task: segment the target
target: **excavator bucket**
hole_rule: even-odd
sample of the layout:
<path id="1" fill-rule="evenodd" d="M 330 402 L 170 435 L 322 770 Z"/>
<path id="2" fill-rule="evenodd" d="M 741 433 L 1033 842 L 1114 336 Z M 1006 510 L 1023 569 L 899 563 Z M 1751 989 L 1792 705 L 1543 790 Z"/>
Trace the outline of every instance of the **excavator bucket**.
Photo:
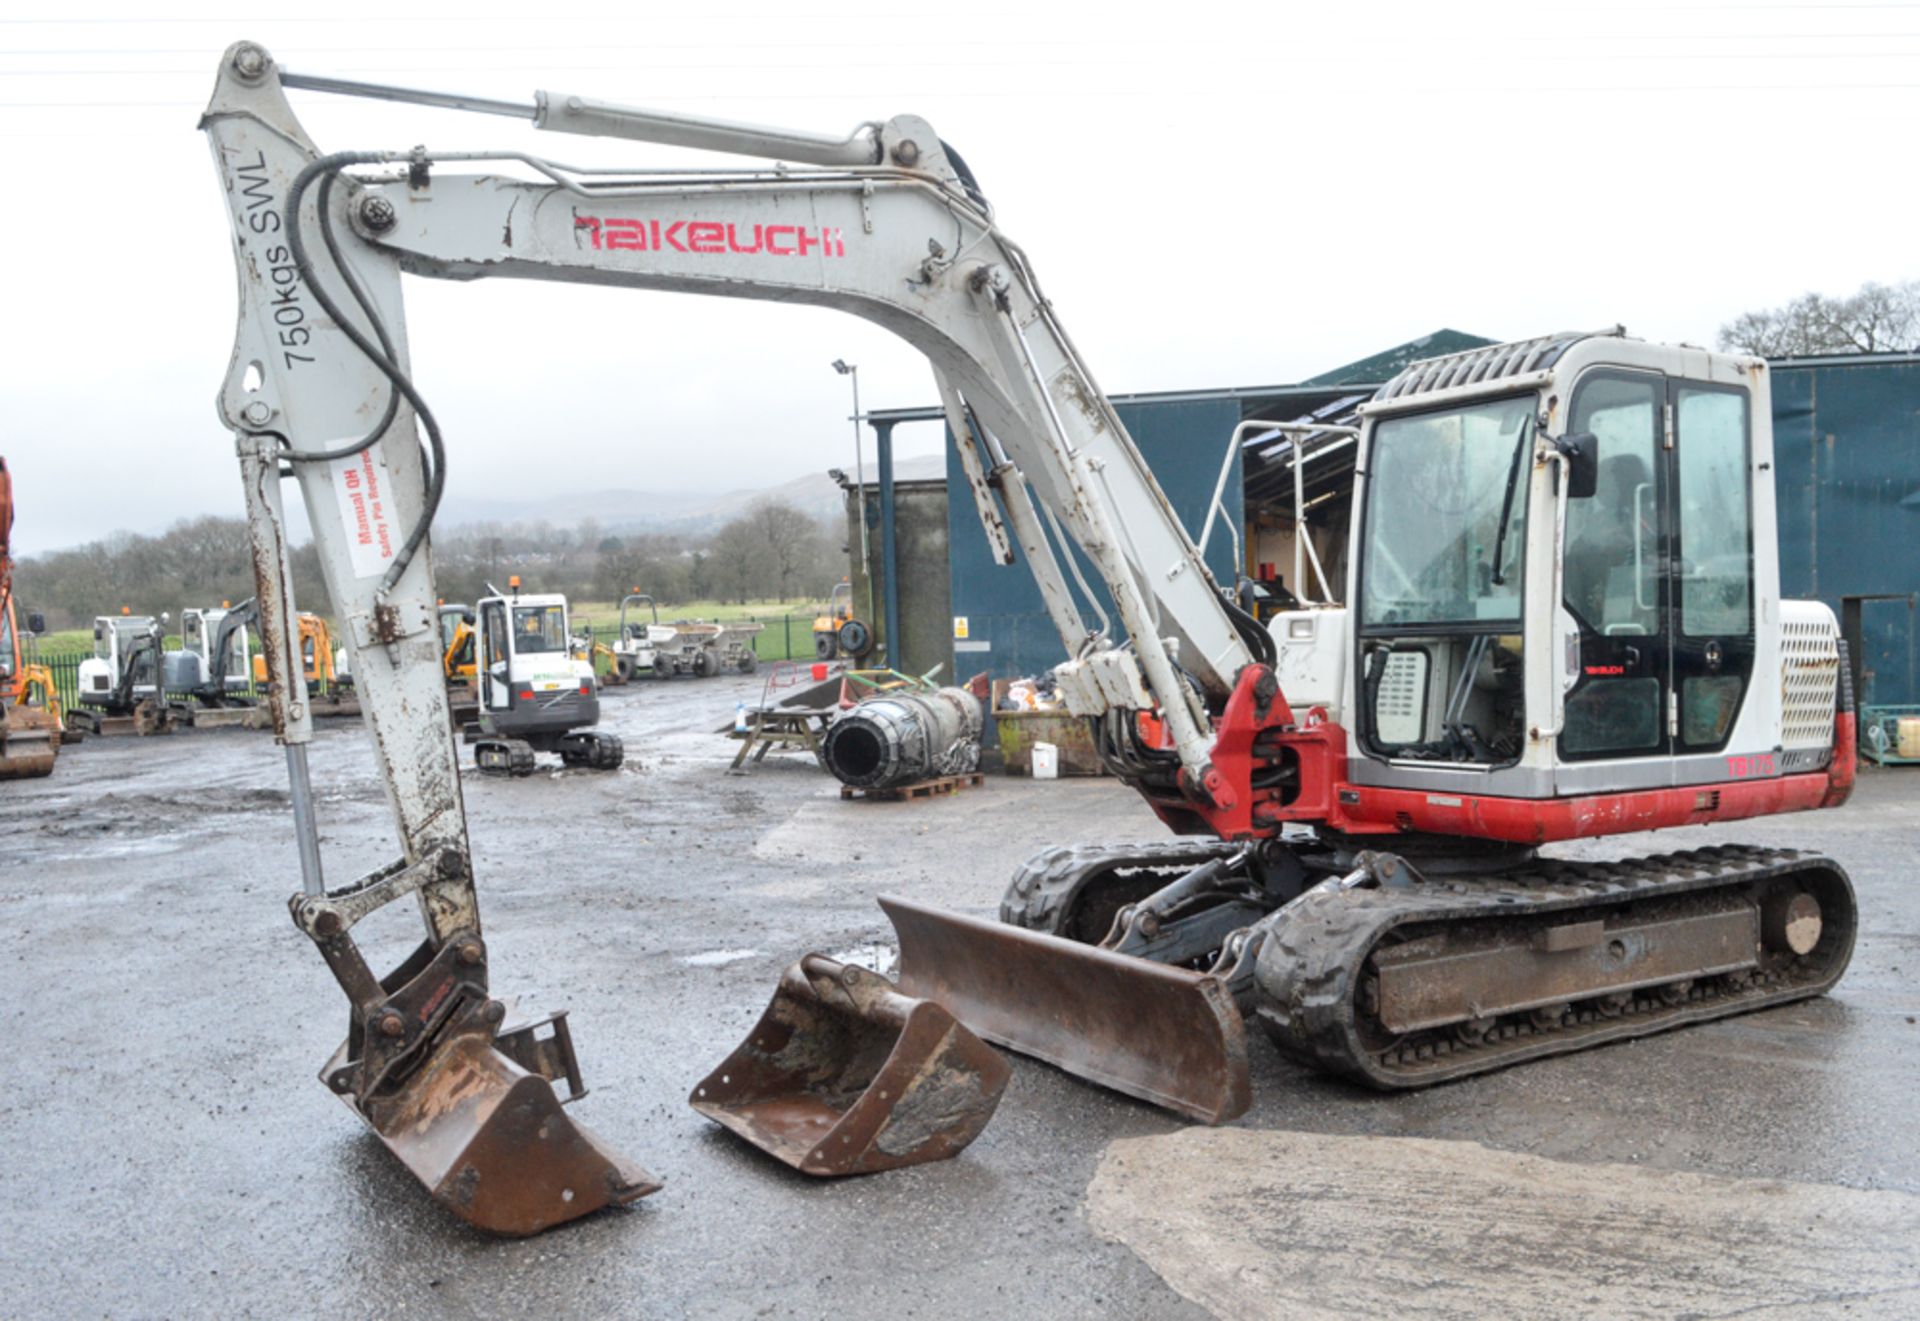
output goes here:
<path id="1" fill-rule="evenodd" d="M 50 712 L 24 705 L 12 705 L 0 710 L 0 780 L 42 777 L 50 774 L 54 768 L 60 730 L 57 720 Z"/>
<path id="2" fill-rule="evenodd" d="M 879 901 L 895 928 L 900 946 L 900 991 L 940 1004 L 980 1037 L 1090 1080 L 1212 1125 L 1233 1119 L 1247 1110 L 1251 1094 L 1244 1023 L 1226 986 L 1216 977 L 1125 955 L 1054 936 L 932 908 L 885 895 Z"/>
<path id="3" fill-rule="evenodd" d="M 745 1042 L 701 1083 L 689 1099 L 693 1108 L 802 1173 L 824 1177 L 868 1173 L 955 1156 L 979 1134 L 993 1115 L 1011 1072 L 1009 1064 L 938 1005 L 904 995 L 877 973 L 812 953 L 785 971 L 770 1005 Z"/>
<path id="4" fill-rule="evenodd" d="M 479 1229 L 503 1236 L 528 1236 L 610 1205 L 622 1205 L 659 1190 L 661 1183 L 605 1145 L 593 1132 L 567 1115 L 551 1079 L 568 1075 L 572 1100 L 582 1093 L 562 1018 L 503 1029 L 496 1038 L 482 1024 L 443 1039 L 429 1059 L 392 1093 L 369 1102 L 364 1109 L 343 1097 L 381 1141 L 444 1206 Z M 321 1075 L 332 1083 L 348 1057 L 344 1043 Z M 555 1036 L 535 1041 L 535 1027 L 554 1024 Z"/>

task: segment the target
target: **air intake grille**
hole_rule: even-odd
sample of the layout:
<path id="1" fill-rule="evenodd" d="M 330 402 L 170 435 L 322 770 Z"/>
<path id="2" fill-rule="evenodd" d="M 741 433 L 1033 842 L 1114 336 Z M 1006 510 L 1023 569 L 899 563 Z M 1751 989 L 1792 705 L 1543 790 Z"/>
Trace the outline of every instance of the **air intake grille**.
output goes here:
<path id="1" fill-rule="evenodd" d="M 1838 632 L 1830 612 L 1819 603 L 1783 602 L 1781 638 L 1782 660 L 1782 749 L 1824 748 L 1832 746 L 1839 668 Z"/>

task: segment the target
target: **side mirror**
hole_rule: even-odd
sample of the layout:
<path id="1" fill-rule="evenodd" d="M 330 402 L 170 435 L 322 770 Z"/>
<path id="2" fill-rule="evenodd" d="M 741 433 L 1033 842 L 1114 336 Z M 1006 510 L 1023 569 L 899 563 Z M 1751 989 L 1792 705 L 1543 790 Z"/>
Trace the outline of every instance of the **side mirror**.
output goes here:
<path id="1" fill-rule="evenodd" d="M 1566 458 L 1568 473 L 1568 498 L 1573 499 L 1592 498 L 1596 494 L 1599 454 L 1598 437 L 1592 433 L 1565 434 L 1553 443 Z"/>
<path id="2" fill-rule="evenodd" d="M 26 632 L 35 635 L 45 634 L 46 630 L 45 614 L 38 612 L 31 612 L 27 615 L 26 624 Z"/>

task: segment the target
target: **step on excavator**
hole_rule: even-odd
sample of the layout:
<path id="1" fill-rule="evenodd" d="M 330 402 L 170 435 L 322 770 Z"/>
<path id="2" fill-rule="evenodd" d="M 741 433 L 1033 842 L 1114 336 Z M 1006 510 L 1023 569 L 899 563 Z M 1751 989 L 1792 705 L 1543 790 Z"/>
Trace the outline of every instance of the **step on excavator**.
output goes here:
<path id="1" fill-rule="evenodd" d="M 1146 797 L 1171 838 L 1048 849 L 1015 876 L 996 922 L 885 899 L 902 951 L 897 985 L 811 955 L 789 972 L 760 1026 L 691 1098 L 695 1107 L 805 1173 L 847 1173 L 956 1152 L 992 1112 L 1001 1084 L 974 1035 L 1203 1121 L 1229 1120 L 1249 1105 L 1247 1021 L 1295 1058 L 1380 1088 L 1408 1088 L 1825 992 L 1846 968 L 1857 922 L 1849 879 L 1832 858 L 1732 845 L 1601 864 L 1542 856 L 1556 842 L 1840 805 L 1854 777 L 1854 720 L 1831 612 L 1779 597 L 1766 364 L 1607 333 L 1553 335 L 1416 364 L 1363 406 L 1346 602 L 1252 619 L 1214 577 L 965 161 L 921 119 L 900 116 L 836 137 L 641 110 L 563 92 L 504 102 L 284 73 L 257 44 L 227 50 L 205 118 L 241 274 L 238 342 L 218 408 L 238 439 L 270 663 L 280 676 L 296 654 L 280 473 L 297 479 L 399 821 L 402 858 L 337 890 L 322 881 L 305 753 L 311 726 L 296 702 L 278 704 L 304 881 L 291 907 L 352 1000 L 349 1036 L 323 1077 L 450 1209 L 498 1232 L 528 1233 L 657 1186 L 559 1109 L 550 1081 L 578 1077 L 569 1036 L 518 1037 L 491 992 L 440 670 L 427 533 L 449 462 L 446 440 L 409 370 L 399 278 L 525 278 L 798 302 L 840 309 L 890 329 L 926 354 L 986 537 L 1001 563 L 1025 559 L 1065 647 L 1056 685 L 1116 776 Z M 523 118 L 544 131 L 639 140 L 752 158 L 735 169 L 579 169 L 519 151 L 317 150 L 287 105 L 291 88 Z M 414 957 L 376 978 L 350 938 L 354 920 L 417 893 L 429 931 Z M 1104 600 L 1057 547 L 1070 538 L 1098 577 Z"/>

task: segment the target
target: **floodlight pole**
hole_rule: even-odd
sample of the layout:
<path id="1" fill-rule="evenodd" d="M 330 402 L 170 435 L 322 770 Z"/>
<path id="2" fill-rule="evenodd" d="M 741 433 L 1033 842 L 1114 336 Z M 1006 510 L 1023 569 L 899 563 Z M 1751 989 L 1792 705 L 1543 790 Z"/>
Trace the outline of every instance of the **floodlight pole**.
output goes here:
<path id="1" fill-rule="evenodd" d="M 837 372 L 850 378 L 852 387 L 853 413 L 852 421 L 855 442 L 856 464 L 856 496 L 859 530 L 860 564 L 866 587 L 867 608 L 865 621 L 870 629 L 875 625 L 875 614 L 865 491 L 862 437 L 862 417 L 859 403 L 857 366 L 836 358 L 832 365 Z M 893 640 L 888 638 L 889 655 L 892 656 Z"/>

